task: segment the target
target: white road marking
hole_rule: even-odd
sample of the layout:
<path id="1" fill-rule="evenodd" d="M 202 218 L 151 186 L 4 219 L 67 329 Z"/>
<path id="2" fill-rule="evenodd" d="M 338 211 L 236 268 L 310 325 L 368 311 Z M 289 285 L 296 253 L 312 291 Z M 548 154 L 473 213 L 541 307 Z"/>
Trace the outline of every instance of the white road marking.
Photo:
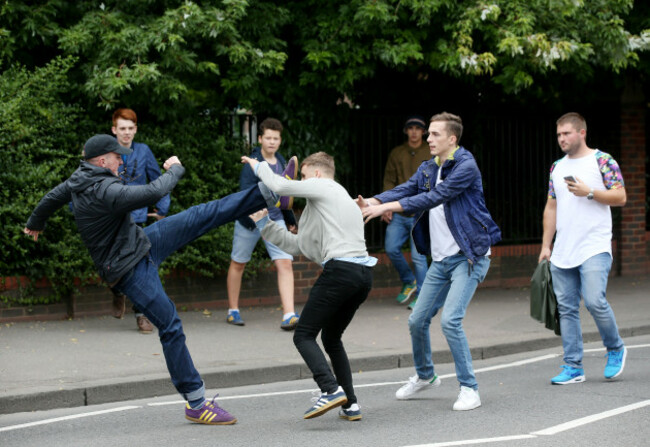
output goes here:
<path id="1" fill-rule="evenodd" d="M 578 419 L 554 426 L 546 429 L 530 433 L 536 435 L 554 435 L 561 432 L 579 427 L 580 426 L 599 421 L 603 419 L 619 415 L 631 411 L 648 406 L 650 406 L 650 400 L 647 400 L 610 410 Z"/>
<path id="2" fill-rule="evenodd" d="M 244 399 L 260 397 L 266 397 L 284 395 L 296 394 L 305 393 L 310 393 L 318 390 L 313 388 L 312 389 L 308 389 L 278 392 L 262 393 L 242 395 L 228 396 L 219 396 L 218 400 L 220 401 L 225 400 Z M 184 400 L 176 400 L 174 401 L 163 402 L 153 403 L 148 403 L 147 406 L 160 406 L 182 404 L 187 402 Z"/>
<path id="3" fill-rule="evenodd" d="M 424 444 L 416 447 L 437 447 L 463 445 L 523 439 L 527 439 L 542 434 L 553 434 L 569 429 L 650 405 L 650 399 L 641 402 L 572 421 L 527 435 L 519 435 L 471 440 L 466 440 L 432 444 Z M 142 408 L 141 406 L 125 406 L 116 408 L 49 419 L 5 427 L 0 427 L 0 432 L 3 432 L 59 422 L 93 416 Z M 476 373 L 515 367 L 546 360 L 560 356 L 560 354 L 549 354 L 546 355 L 509 363 L 482 368 L 475 370 Z M 232 400 L 306 393 L 313 393 L 316 389 L 299 390 L 220 397 L 219 400 Z M 354 388 L 362 388 L 405 384 L 406 380 L 396 382 L 384 382 L 358 385 Z M 185 404 L 184 399 L 175 401 L 148 403 L 147 406 L 159 406 Z M 643 348 L 650 347 L 650 343 L 639 345 L 627 346 L 627 349 Z M 439 376 L 443 379 L 455 377 L 454 373 Z M 585 352 L 594 352 L 604 350 L 603 348 L 585 350 Z"/>
<path id="4" fill-rule="evenodd" d="M 61 417 L 49 419 L 22 424 L 4 427 L 0 427 L 0 432 L 9 431 L 19 429 L 28 428 L 36 426 L 77 419 L 111 413 L 131 410 L 141 408 L 141 406 L 124 406 L 116 408 L 104 410 Z"/>
<path id="5" fill-rule="evenodd" d="M 650 344 L 642 344 L 638 345 L 626 346 L 627 349 L 645 348 L 650 347 Z M 591 352 L 605 351 L 607 349 L 603 347 L 599 348 L 586 349 L 583 351 L 584 353 Z"/>
<path id="6" fill-rule="evenodd" d="M 480 444 L 509 441 L 528 439 L 536 438 L 536 436 L 530 435 L 515 435 L 511 436 L 507 436 L 491 438 L 487 438 L 467 440 L 444 442 L 427 444 L 413 445 L 404 447 L 447 447 Z"/>
<path id="7" fill-rule="evenodd" d="M 469 445 L 491 443 L 536 438 L 540 436 L 550 436 L 591 423 L 649 406 L 650 406 L 650 400 L 643 401 L 610 410 L 571 421 L 528 434 L 517 435 L 488 438 L 473 439 L 425 444 L 412 445 L 403 447 L 447 447 Z"/>
<path id="8" fill-rule="evenodd" d="M 558 357 L 560 354 L 550 354 L 523 360 L 510 363 L 477 369 L 475 372 L 483 372 L 520 366 L 553 358 Z M 319 390 L 313 389 L 307 389 L 279 392 L 252 394 L 232 396 L 219 397 L 219 400 L 226 400 L 243 399 L 259 397 L 266 397 L 305 393 L 310 393 Z M 362 388 L 384 386 L 394 386 L 406 383 L 406 381 L 398 381 L 396 382 L 385 382 L 355 385 L 356 389 Z M 185 403 L 182 399 L 169 402 L 148 403 L 149 406 L 160 406 Z M 454 373 L 438 376 L 443 379 L 455 377 Z"/>

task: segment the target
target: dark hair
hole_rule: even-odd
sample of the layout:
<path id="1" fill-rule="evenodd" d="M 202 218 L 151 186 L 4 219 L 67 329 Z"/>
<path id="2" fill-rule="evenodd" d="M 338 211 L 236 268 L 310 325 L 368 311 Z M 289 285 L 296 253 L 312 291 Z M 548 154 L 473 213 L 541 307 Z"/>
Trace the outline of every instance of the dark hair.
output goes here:
<path id="1" fill-rule="evenodd" d="M 133 121 L 137 126 L 137 116 L 135 112 L 131 109 L 127 108 L 119 108 L 113 113 L 112 120 L 114 126 L 118 125 L 116 120 L 121 119 Z"/>
<path id="2" fill-rule="evenodd" d="M 462 136 L 463 131 L 463 127 L 462 120 L 459 116 L 446 112 L 442 112 L 433 116 L 430 120 L 430 122 L 445 122 L 445 128 L 448 134 L 456 135 L 456 143 L 458 144 Z"/>
<path id="3" fill-rule="evenodd" d="M 274 118 L 267 118 L 258 126 L 258 131 L 259 135 L 264 135 L 265 130 L 274 130 L 282 133 L 283 129 L 283 126 L 280 121 Z"/>
<path id="4" fill-rule="evenodd" d="M 587 126 L 585 118 L 579 114 L 574 112 L 570 112 L 563 115 L 556 121 L 556 125 L 558 126 L 566 124 L 571 124 L 577 131 L 584 129 L 586 132 Z"/>

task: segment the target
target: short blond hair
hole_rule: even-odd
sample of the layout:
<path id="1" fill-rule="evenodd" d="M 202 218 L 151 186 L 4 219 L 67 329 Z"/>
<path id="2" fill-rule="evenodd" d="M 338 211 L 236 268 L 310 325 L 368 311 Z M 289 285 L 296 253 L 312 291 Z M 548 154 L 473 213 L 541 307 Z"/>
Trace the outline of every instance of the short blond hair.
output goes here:
<path id="1" fill-rule="evenodd" d="M 571 124 L 575 130 L 579 131 L 584 129 L 586 132 L 587 126 L 585 118 L 578 113 L 574 112 L 570 112 L 563 115 L 556 121 L 556 125 L 559 126 L 567 124 Z"/>
<path id="2" fill-rule="evenodd" d="M 335 165 L 334 158 L 330 155 L 324 152 L 320 151 L 310 155 L 304 159 L 301 165 L 301 170 L 303 166 L 310 166 L 319 169 L 323 171 L 328 175 L 334 177 L 335 173 Z"/>

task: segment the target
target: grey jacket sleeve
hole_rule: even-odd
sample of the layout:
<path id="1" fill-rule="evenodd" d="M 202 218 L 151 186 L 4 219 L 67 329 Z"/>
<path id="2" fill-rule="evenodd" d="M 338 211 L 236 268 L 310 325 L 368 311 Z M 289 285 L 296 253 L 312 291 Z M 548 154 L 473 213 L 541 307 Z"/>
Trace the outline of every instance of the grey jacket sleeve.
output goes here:
<path id="1" fill-rule="evenodd" d="M 174 164 L 169 170 L 152 182 L 146 185 L 124 185 L 118 182 L 111 183 L 106 189 L 104 193 L 104 202 L 116 212 L 127 212 L 144 207 L 156 204 L 160 199 L 171 192 L 185 172 L 185 168 L 179 164 Z"/>
<path id="2" fill-rule="evenodd" d="M 298 236 L 292 233 L 269 219 L 265 226 L 261 229 L 261 233 L 265 240 L 267 240 L 280 248 L 280 249 L 293 256 L 298 256 L 302 254 L 298 244 Z"/>
<path id="3" fill-rule="evenodd" d="M 43 197 L 32 213 L 27 222 L 26 227 L 32 230 L 41 231 L 45 228 L 47 219 L 56 211 L 61 207 L 70 202 L 71 198 L 71 190 L 66 182 L 63 182 L 53 189 Z"/>

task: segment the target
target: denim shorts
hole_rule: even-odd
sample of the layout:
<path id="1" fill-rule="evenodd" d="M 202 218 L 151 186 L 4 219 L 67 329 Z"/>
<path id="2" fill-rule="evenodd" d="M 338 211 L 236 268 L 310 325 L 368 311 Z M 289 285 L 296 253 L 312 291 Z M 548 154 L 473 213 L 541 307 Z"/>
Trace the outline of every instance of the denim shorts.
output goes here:
<path id="1" fill-rule="evenodd" d="M 237 221 L 235 222 L 233 241 L 233 246 L 231 254 L 231 259 L 236 262 L 241 263 L 247 263 L 250 259 L 257 243 L 261 237 L 261 232 L 257 229 L 253 231 L 249 230 Z M 264 241 L 268 254 L 273 261 L 283 259 L 288 259 L 293 261 L 293 256 L 284 252 L 275 245 L 267 241 Z M 285 220 L 280 220 L 274 222 L 286 228 Z"/>

